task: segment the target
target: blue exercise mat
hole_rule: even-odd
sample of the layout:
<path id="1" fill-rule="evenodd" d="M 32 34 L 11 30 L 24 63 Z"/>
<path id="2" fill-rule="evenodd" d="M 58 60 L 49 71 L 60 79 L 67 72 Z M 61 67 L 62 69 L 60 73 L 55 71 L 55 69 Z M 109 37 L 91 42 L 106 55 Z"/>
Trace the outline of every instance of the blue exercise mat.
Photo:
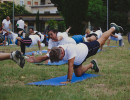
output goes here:
<path id="1" fill-rule="evenodd" d="M 67 79 L 67 75 L 63 76 L 62 76 L 50 79 L 36 82 L 29 83 L 26 85 L 39 85 L 37 86 L 45 85 L 56 86 L 60 86 L 65 85 L 67 84 L 62 84 L 59 82 L 65 82 Z M 85 80 L 89 78 L 91 78 L 99 76 L 100 75 L 92 74 L 88 74 L 86 73 L 84 74 L 80 77 L 76 77 L 74 73 L 72 77 L 71 83 L 74 83 L 79 82 Z"/>
<path id="2" fill-rule="evenodd" d="M 111 47 L 119 47 L 117 46 L 108 46 Z"/>
<path id="3" fill-rule="evenodd" d="M 48 64 L 40 63 L 35 63 L 33 64 L 40 65 L 62 65 L 68 63 L 68 61 L 62 60 L 58 62 L 52 62 L 54 63 L 48 62 Z"/>
<path id="4" fill-rule="evenodd" d="M 26 52 L 25 55 L 33 55 L 31 54 L 36 52 L 39 53 L 39 51 L 33 51 L 31 52 Z M 42 53 L 47 53 L 47 50 L 42 50 Z"/>

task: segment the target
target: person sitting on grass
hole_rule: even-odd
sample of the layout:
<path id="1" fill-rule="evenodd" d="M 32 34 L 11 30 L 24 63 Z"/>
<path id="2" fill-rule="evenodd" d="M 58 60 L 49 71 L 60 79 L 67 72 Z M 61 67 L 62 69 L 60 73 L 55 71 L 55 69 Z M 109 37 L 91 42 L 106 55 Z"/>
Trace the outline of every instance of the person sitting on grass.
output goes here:
<path id="1" fill-rule="evenodd" d="M 10 59 L 17 63 L 21 68 L 23 68 L 25 63 L 25 60 L 23 56 L 20 51 L 14 51 L 11 53 L 0 53 L 0 61 L 6 60 Z"/>
<path id="2" fill-rule="evenodd" d="M 92 60 L 90 64 L 83 66 L 82 67 L 83 62 L 85 62 L 87 58 L 89 58 L 91 56 L 95 55 L 100 47 L 101 46 L 105 44 L 105 42 L 113 32 L 120 32 L 118 31 L 123 29 L 114 23 L 111 23 L 111 27 L 108 31 L 104 32 L 102 36 L 97 40 L 90 42 L 86 42 L 80 43 L 76 45 L 71 44 L 61 45 L 57 46 L 59 47 L 53 47 L 50 52 L 49 55 L 48 60 L 50 57 L 51 62 L 57 62 L 63 59 L 64 60 L 68 60 L 68 74 L 66 82 L 61 82 L 64 84 L 70 83 L 72 78 L 73 71 L 73 69 L 75 74 L 78 78 L 79 77 L 83 74 L 89 69 L 93 69 L 95 72 L 99 72 L 99 70 L 96 60 Z M 40 62 L 46 60 L 44 57 L 45 56 L 41 56 L 37 57 L 32 56 L 28 58 L 27 61 L 33 63 Z"/>

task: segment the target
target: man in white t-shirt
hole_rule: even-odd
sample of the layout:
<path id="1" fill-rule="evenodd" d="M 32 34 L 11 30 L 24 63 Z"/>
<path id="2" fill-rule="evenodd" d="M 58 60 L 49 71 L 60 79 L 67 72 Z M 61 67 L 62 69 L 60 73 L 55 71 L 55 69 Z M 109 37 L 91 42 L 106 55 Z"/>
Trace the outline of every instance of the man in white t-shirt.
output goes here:
<path id="1" fill-rule="evenodd" d="M 19 31 L 23 31 L 25 27 L 26 29 L 27 26 L 23 20 L 22 17 L 19 17 L 19 19 L 16 24 L 17 29 L 17 33 L 19 33 Z"/>
<path id="2" fill-rule="evenodd" d="M 73 70 L 74 68 L 74 71 L 75 75 L 79 77 L 80 76 L 84 73 L 89 69 L 91 68 L 92 69 L 96 71 L 94 72 L 99 72 L 99 69 L 97 64 L 95 60 L 92 60 L 90 64 L 83 66 L 82 65 L 84 61 L 91 56 L 95 55 L 97 52 L 100 46 L 104 45 L 105 42 L 113 32 L 118 32 L 123 29 L 122 28 L 118 26 L 114 23 L 111 23 L 111 27 L 108 31 L 104 32 L 102 36 L 99 39 L 92 42 L 87 42 L 76 44 L 78 45 L 72 44 L 60 45 L 57 47 L 53 47 L 50 52 L 49 55 L 49 57 L 47 58 L 45 56 L 37 57 L 32 56 L 27 59 L 28 62 L 30 62 L 34 63 L 43 61 L 50 58 L 51 62 L 57 62 L 63 59 L 64 60 L 68 60 L 68 72 L 67 81 L 65 82 L 61 82 L 64 84 L 70 83 L 72 78 Z"/>
<path id="3" fill-rule="evenodd" d="M 2 22 L 2 29 L 4 29 L 8 31 L 10 31 L 11 27 L 10 17 L 8 16 L 7 15 L 6 20 L 5 18 Z M 5 35 L 6 31 L 3 30 L 3 35 Z"/>
<path id="4" fill-rule="evenodd" d="M 6 32 L 12 30 L 11 29 L 11 25 L 10 18 L 11 17 L 7 16 L 6 19 L 3 20 L 2 23 L 3 35 L 5 36 L 4 45 L 6 45 L 7 38 L 11 39 L 12 38 L 10 34 Z M 6 31 L 6 30 L 7 30 L 8 31 Z"/>

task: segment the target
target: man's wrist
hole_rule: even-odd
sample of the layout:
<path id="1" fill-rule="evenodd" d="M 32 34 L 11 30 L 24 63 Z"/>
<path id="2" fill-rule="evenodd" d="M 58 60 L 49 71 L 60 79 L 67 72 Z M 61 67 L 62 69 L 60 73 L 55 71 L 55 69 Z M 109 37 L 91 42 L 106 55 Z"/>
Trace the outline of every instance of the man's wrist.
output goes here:
<path id="1" fill-rule="evenodd" d="M 71 82 L 71 79 L 67 79 L 68 82 Z"/>

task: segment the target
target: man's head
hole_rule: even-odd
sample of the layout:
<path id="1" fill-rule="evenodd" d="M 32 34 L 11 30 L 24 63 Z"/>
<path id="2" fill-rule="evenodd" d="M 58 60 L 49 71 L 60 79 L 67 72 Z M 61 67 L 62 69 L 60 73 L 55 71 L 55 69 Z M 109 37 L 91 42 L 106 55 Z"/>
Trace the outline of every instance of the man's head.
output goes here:
<path id="1" fill-rule="evenodd" d="M 34 29 L 32 28 L 29 29 L 29 34 L 34 33 Z"/>
<path id="2" fill-rule="evenodd" d="M 54 29 L 55 30 L 49 30 L 48 33 L 49 38 L 53 39 L 51 40 L 56 40 L 57 39 L 57 35 L 58 31 Z"/>
<path id="3" fill-rule="evenodd" d="M 90 29 L 88 27 L 85 31 L 85 34 L 90 34 Z"/>
<path id="4" fill-rule="evenodd" d="M 50 52 L 49 54 L 51 62 L 57 62 L 63 59 L 64 55 L 64 52 L 63 48 L 59 47 L 53 47 Z"/>
<path id="5" fill-rule="evenodd" d="M 9 21 L 10 19 L 9 15 L 8 17 L 7 15 L 6 20 Z"/>
<path id="6" fill-rule="evenodd" d="M 22 20 L 22 17 L 20 15 L 19 20 Z"/>

